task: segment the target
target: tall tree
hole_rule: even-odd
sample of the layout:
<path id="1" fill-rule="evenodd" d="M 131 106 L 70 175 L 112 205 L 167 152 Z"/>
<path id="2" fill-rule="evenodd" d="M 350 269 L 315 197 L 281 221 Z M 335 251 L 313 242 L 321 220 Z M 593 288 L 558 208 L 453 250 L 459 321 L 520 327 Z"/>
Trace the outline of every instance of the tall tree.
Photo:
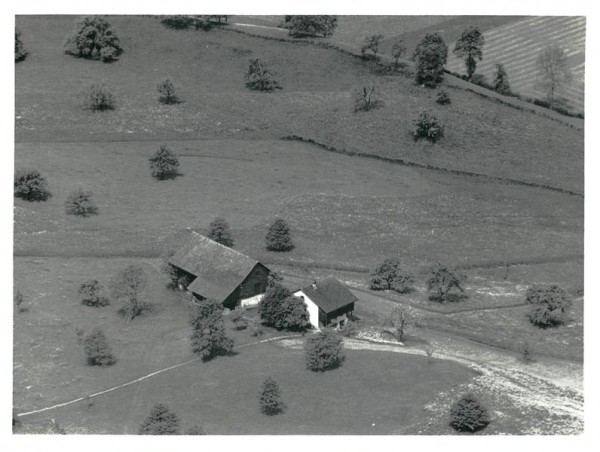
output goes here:
<path id="1" fill-rule="evenodd" d="M 563 48 L 557 45 L 553 45 L 542 50 L 539 55 L 537 61 L 540 78 L 540 83 L 546 94 L 546 98 L 551 107 L 555 104 L 557 91 L 565 84 L 571 80 L 572 76 L 567 64 L 567 56 Z"/>
<path id="2" fill-rule="evenodd" d="M 191 339 L 192 350 L 204 360 L 209 360 L 217 356 L 229 354 L 233 348 L 233 340 L 226 337 L 222 310 L 222 306 L 215 301 L 207 299 L 197 301 L 195 312 L 191 315 L 190 323 L 193 329 Z"/>
<path id="3" fill-rule="evenodd" d="M 415 49 L 413 57 L 416 63 L 416 83 L 423 84 L 428 87 L 436 87 L 443 80 L 444 66 L 447 60 L 448 48 L 443 39 L 438 33 L 430 33 L 425 36 Z"/>
<path id="4" fill-rule="evenodd" d="M 208 238 L 209 238 L 223 245 L 228 247 L 232 247 L 234 243 L 232 237 L 231 231 L 228 222 L 222 217 L 217 217 L 209 224 L 209 231 Z"/>
<path id="5" fill-rule="evenodd" d="M 483 47 L 485 40 L 483 35 L 477 26 L 471 26 L 465 30 L 455 44 L 454 53 L 459 57 L 465 58 L 465 62 L 468 78 L 470 81 L 476 70 L 477 60 L 481 61 L 483 56 Z"/>
<path id="6" fill-rule="evenodd" d="M 125 300 L 125 305 L 120 311 L 126 318 L 128 322 L 132 320 L 137 316 L 150 307 L 150 305 L 140 300 L 139 296 L 148 283 L 147 275 L 141 267 L 134 265 L 130 265 L 123 270 L 112 280 L 111 284 L 112 294 L 114 298 Z"/>

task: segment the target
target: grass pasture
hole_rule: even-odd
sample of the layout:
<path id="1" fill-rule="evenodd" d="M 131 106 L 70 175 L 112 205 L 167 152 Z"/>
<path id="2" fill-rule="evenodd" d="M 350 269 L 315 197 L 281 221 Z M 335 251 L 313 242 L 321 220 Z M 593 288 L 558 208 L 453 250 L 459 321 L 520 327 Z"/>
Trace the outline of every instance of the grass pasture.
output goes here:
<path id="1" fill-rule="evenodd" d="M 180 417 L 183 430 L 197 423 L 209 434 L 392 434 L 407 426 L 433 396 L 448 387 L 467 380 L 475 374 L 459 364 L 438 360 L 430 365 L 424 357 L 391 353 L 347 350 L 346 359 L 342 367 L 326 373 L 314 373 L 304 369 L 304 352 L 269 343 L 243 349 L 236 357 L 219 359 L 206 363 L 197 362 L 146 380 L 133 387 L 125 388 L 95 399 L 90 406 L 84 402 L 56 410 L 52 415 L 67 431 L 93 433 L 134 434 L 153 404 L 164 402 Z M 266 375 L 274 378 L 280 386 L 283 400 L 287 406 L 286 413 L 273 417 L 260 415 L 257 394 Z M 383 359 L 386 369 L 373 373 L 373 367 L 380 367 Z M 128 400 L 127 404 L 121 403 L 124 397 Z"/>
<path id="2" fill-rule="evenodd" d="M 583 192 L 583 133 L 530 112 L 521 112 L 458 89 L 449 89 L 452 104 L 443 108 L 435 103 L 435 92 L 414 86 L 413 80 L 400 77 L 375 76 L 369 64 L 338 52 L 306 45 L 268 41 L 225 31 L 206 32 L 167 30 L 154 18 L 111 17 L 122 38 L 125 51 L 117 62 L 110 64 L 78 60 L 61 52 L 65 31 L 72 27 L 76 18 L 60 16 L 50 17 L 18 17 L 17 24 L 30 48 L 31 55 L 16 67 L 16 138 L 18 142 L 38 142 L 203 139 L 210 138 L 269 139 L 296 134 L 340 148 L 390 157 L 401 158 L 419 163 L 546 184 L 579 192 Z M 277 74 L 284 90 L 274 93 L 255 93 L 244 88 L 243 77 L 250 58 L 263 58 Z M 446 127 L 445 139 L 434 145 L 414 141 L 410 135 L 413 121 L 422 110 L 432 110 Z M 83 110 L 78 95 L 93 82 L 102 82 L 114 92 L 117 105 L 115 112 L 95 113 Z M 352 92 L 369 79 L 374 79 L 385 106 L 368 113 L 353 113 Z M 174 106 L 159 105 L 155 86 L 166 77 L 171 77 L 184 103 Z"/>

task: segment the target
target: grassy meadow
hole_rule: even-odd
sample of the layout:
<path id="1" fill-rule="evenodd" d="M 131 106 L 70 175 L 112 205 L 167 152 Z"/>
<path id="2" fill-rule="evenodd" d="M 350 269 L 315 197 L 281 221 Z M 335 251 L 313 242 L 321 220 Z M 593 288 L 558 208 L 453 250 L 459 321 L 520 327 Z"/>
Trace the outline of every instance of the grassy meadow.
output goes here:
<path id="1" fill-rule="evenodd" d="M 16 121 L 15 168 L 37 168 L 47 180 L 53 196 L 44 202 L 14 201 L 14 283 L 25 296 L 25 312 L 14 314 L 14 405 L 24 412 L 92 393 L 193 358 L 189 345 L 189 304 L 165 288 L 157 256 L 179 246 L 186 229 L 205 231 L 217 214 L 225 217 L 232 227 L 235 249 L 303 279 L 333 273 L 356 288 L 365 289 L 369 272 L 386 257 L 397 257 L 417 275 L 417 291 L 385 300 L 359 291 L 358 316 L 371 319 L 383 318 L 398 301 L 422 308 L 430 326 L 507 348 L 522 339 L 539 341 L 541 354 L 578 359 L 581 355 L 583 302 L 577 300 L 567 326 L 542 332 L 528 324 L 522 307 L 481 311 L 522 303 L 525 289 L 534 284 L 559 284 L 575 297 L 583 286 L 583 196 L 404 166 L 330 152 L 308 144 L 280 139 L 295 134 L 342 149 L 555 187 L 583 194 L 583 133 L 558 122 L 504 106 L 456 88 L 447 88 L 453 103 L 443 107 L 435 103 L 436 92 L 418 87 L 404 75 L 380 76 L 371 64 L 336 51 L 307 45 L 269 41 L 226 31 L 168 30 L 154 17 L 110 17 L 126 51 L 111 65 L 76 59 L 62 52 L 63 43 L 77 16 L 18 16 L 17 25 L 29 56 L 16 66 Z M 473 372 L 458 364 L 384 352 L 350 351 L 344 367 L 323 375 L 303 371 L 303 353 L 270 343 L 241 349 L 236 356 L 192 364 L 98 398 L 53 411 L 51 416 L 71 433 L 134 433 L 154 403 L 165 402 L 181 417 L 184 429 L 198 423 L 210 434 L 344 433 L 349 434 L 418 433 L 424 406 L 451 386 L 470 382 Z M 118 270 L 131 263 L 143 266 L 151 281 L 144 294 L 155 308 L 127 324 L 117 313 L 118 303 L 95 309 L 79 304 L 76 285 L 91 278 L 106 285 Z M 423 283 L 428 266 L 439 261 L 465 268 L 468 298 L 458 305 L 442 306 L 428 300 Z M 119 362 L 111 368 L 87 367 L 77 331 L 86 331 L 102 326 Z M 271 94 L 248 91 L 242 77 L 251 58 L 262 58 L 275 70 L 284 89 Z M 258 415 L 257 391 L 267 372 L 279 382 L 289 411 L 271 420 Z M 424 109 L 433 111 L 446 126 L 446 137 L 434 145 L 413 141 L 410 132 L 413 119 Z M 276 215 L 287 219 L 297 248 L 289 253 L 270 253 L 263 248 L 267 226 Z M 179 156 L 181 175 L 173 180 L 153 180 L 147 161 L 163 142 Z M 82 107 L 82 94 L 91 83 L 103 83 L 115 94 L 116 110 L 96 114 Z M 93 192 L 99 215 L 86 218 L 70 217 L 64 212 L 65 197 L 77 187 Z M 373 79 L 385 104 L 369 113 L 353 113 L 353 90 Z M 169 77 L 183 102 L 176 105 L 159 104 L 156 84 Z M 227 322 L 228 333 L 241 345 L 257 340 L 246 331 L 234 331 Z M 339 39 L 345 39 L 344 22 L 340 20 Z M 433 19 L 420 27 L 443 26 Z M 253 19 L 268 26 L 274 18 Z M 30 419 L 48 418 L 45 412 Z"/>

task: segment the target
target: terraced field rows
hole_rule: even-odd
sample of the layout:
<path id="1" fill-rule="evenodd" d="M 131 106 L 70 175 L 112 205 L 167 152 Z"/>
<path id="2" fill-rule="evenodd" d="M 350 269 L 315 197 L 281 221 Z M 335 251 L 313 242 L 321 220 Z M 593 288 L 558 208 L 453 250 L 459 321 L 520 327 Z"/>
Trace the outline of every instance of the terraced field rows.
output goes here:
<path id="1" fill-rule="evenodd" d="M 573 110 L 583 113 L 584 107 L 585 34 L 586 21 L 585 17 L 576 16 L 562 17 L 533 17 L 513 23 L 494 28 L 484 33 L 486 40 L 483 59 L 478 65 L 477 72 L 486 76 L 489 82 L 493 80 L 496 63 L 502 63 L 507 71 L 512 90 L 526 96 L 544 98 L 544 93 L 539 84 L 537 61 L 540 51 L 551 45 L 559 45 L 565 49 L 573 76 L 571 83 L 559 92 Z M 450 52 L 447 67 L 451 71 L 465 73 L 464 62 Z M 454 43 L 449 43 L 452 50 Z"/>

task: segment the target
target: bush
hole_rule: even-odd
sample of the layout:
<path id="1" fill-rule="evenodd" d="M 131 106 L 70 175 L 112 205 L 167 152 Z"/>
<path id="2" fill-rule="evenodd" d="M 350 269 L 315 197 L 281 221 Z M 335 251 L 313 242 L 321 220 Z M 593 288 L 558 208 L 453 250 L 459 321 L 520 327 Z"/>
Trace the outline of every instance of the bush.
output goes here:
<path id="1" fill-rule="evenodd" d="M 84 18 L 78 25 L 78 27 L 68 39 L 65 45 L 65 53 L 81 58 L 100 60 L 104 62 L 111 62 L 123 51 L 118 37 L 113 27 L 103 18 L 96 16 Z"/>
<path id="2" fill-rule="evenodd" d="M 147 284 L 148 279 L 146 274 L 141 267 L 134 265 L 130 265 L 119 272 L 111 282 L 111 286 L 112 296 L 117 299 L 121 299 L 125 300 L 125 304 L 118 312 L 125 317 L 128 322 L 132 320 L 145 311 L 151 309 L 151 304 L 139 300 L 139 296 Z"/>
<path id="3" fill-rule="evenodd" d="M 493 90 L 494 88 L 495 87 L 488 83 L 486 76 L 482 74 L 474 74 L 471 78 L 471 82 L 475 84 L 483 87 L 487 89 Z"/>
<path id="4" fill-rule="evenodd" d="M 436 99 L 436 103 L 442 105 L 446 105 L 451 103 L 451 100 L 448 94 L 445 90 L 440 90 L 437 95 Z"/>
<path id="5" fill-rule="evenodd" d="M 381 107 L 383 103 L 378 97 L 378 93 L 374 84 L 370 83 L 359 88 L 355 90 L 354 95 L 354 111 L 369 111 L 373 109 Z"/>
<path id="6" fill-rule="evenodd" d="M 97 307 L 109 305 L 110 303 L 109 299 L 103 295 L 104 289 L 102 285 L 96 280 L 89 280 L 80 284 L 78 291 L 81 301 L 81 303 L 88 306 Z"/>
<path id="7" fill-rule="evenodd" d="M 278 384 L 271 377 L 267 377 L 263 383 L 259 395 L 259 401 L 261 413 L 270 416 L 276 415 L 280 413 L 284 410 L 284 405 L 281 400 L 281 393 Z"/>
<path id="8" fill-rule="evenodd" d="M 425 86 L 434 88 L 443 80 L 444 68 L 447 60 L 448 48 L 441 36 L 436 33 L 432 33 L 426 35 L 417 46 L 413 54 L 413 58 L 416 64 L 416 82 Z"/>
<path id="9" fill-rule="evenodd" d="M 439 121 L 433 114 L 426 112 L 422 112 L 414 122 L 414 126 L 412 133 L 414 140 L 425 139 L 434 143 L 436 142 L 444 136 L 444 128 Z"/>
<path id="10" fill-rule="evenodd" d="M 16 31 L 15 32 L 15 62 L 19 62 L 23 61 L 26 57 L 28 53 L 25 49 L 23 44 L 20 38 L 21 34 L 20 32 Z"/>
<path id="11" fill-rule="evenodd" d="M 162 404 L 157 404 L 152 409 L 148 416 L 141 425 L 138 431 L 138 434 L 143 435 L 174 435 L 179 434 L 179 424 L 180 422 L 178 417 L 168 409 L 168 407 Z"/>
<path id="12" fill-rule="evenodd" d="M 168 78 L 157 85 L 157 89 L 159 93 L 159 102 L 170 105 L 171 104 L 175 104 L 180 102 L 180 100 L 176 94 L 175 88 L 172 82 Z"/>
<path id="13" fill-rule="evenodd" d="M 383 40 L 383 35 L 379 34 L 377 35 L 373 35 L 366 37 L 363 44 L 361 48 L 361 54 L 363 58 L 369 57 L 375 60 L 378 59 L 377 55 L 381 41 Z M 371 51 L 371 55 L 367 55 L 367 51 Z"/>
<path id="14" fill-rule="evenodd" d="M 334 369 L 340 366 L 344 358 L 342 354 L 342 338 L 329 330 L 325 330 L 314 335 L 308 338 L 305 343 L 306 361 L 306 368 L 312 371 L 325 371 Z"/>
<path id="15" fill-rule="evenodd" d="M 245 310 L 237 306 L 230 314 L 230 319 L 234 325 L 236 329 L 241 330 L 247 328 L 248 322 L 244 315 Z"/>
<path id="16" fill-rule="evenodd" d="M 185 435 L 206 435 L 206 434 L 203 428 L 195 424 L 187 430 L 186 429 Z"/>
<path id="17" fill-rule="evenodd" d="M 400 293 L 407 293 L 412 291 L 414 283 L 414 275 L 403 271 L 400 267 L 400 261 L 395 258 L 389 258 L 377 267 L 371 275 L 370 284 L 370 289 L 375 290 L 393 290 Z"/>
<path id="18" fill-rule="evenodd" d="M 19 169 L 21 170 L 16 170 L 14 178 L 14 196 L 29 201 L 45 201 L 51 196 L 46 179 L 41 175 L 39 171 L 30 169 Z"/>
<path id="19" fill-rule="evenodd" d="M 292 241 L 289 227 L 285 221 L 280 218 L 276 218 L 269 228 L 266 238 L 266 248 L 271 251 L 284 252 L 290 251 L 295 247 Z"/>
<path id="20" fill-rule="evenodd" d="M 99 111 L 103 111 L 112 110 L 115 108 L 115 103 L 112 95 L 104 85 L 92 84 L 89 88 L 85 96 L 84 106 L 95 112 Z"/>
<path id="21" fill-rule="evenodd" d="M 461 285 L 466 276 L 459 274 L 453 270 L 441 264 L 437 264 L 430 269 L 430 278 L 426 281 L 427 291 L 435 293 L 429 298 L 444 303 L 447 301 L 455 301 L 459 298 L 449 292 L 455 289 L 465 292 Z"/>
<path id="22" fill-rule="evenodd" d="M 78 188 L 69 195 L 65 203 L 65 212 L 70 215 L 85 217 L 98 214 L 98 210 L 92 198 L 93 194 L 92 192 L 86 192 L 79 188 Z"/>
<path id="23" fill-rule="evenodd" d="M 286 16 L 285 26 L 289 29 L 290 36 L 297 37 L 314 37 L 321 34 L 324 37 L 328 37 L 332 35 L 337 25 L 337 17 L 328 15 L 292 15 L 290 16 Z"/>
<path id="24" fill-rule="evenodd" d="M 228 247 L 232 247 L 234 243 L 229 225 L 227 221 L 222 217 L 217 217 L 209 224 L 209 231 L 208 238 Z"/>
<path id="25" fill-rule="evenodd" d="M 203 361 L 207 361 L 217 356 L 231 354 L 233 347 L 233 340 L 226 338 L 223 317 L 222 306 L 215 301 L 204 299 L 197 302 L 195 308 L 196 308 L 190 320 L 193 329 L 191 339 L 192 349 L 194 353 L 199 354 Z"/>
<path id="26" fill-rule="evenodd" d="M 269 92 L 273 91 L 277 89 L 282 89 L 278 81 L 275 80 L 276 73 L 268 69 L 267 65 L 259 59 L 250 60 L 249 68 L 244 77 L 246 87 L 253 90 Z"/>
<path id="27" fill-rule="evenodd" d="M 545 288 L 529 288 L 526 295 L 526 300 L 532 304 L 531 308 L 528 314 L 531 323 L 542 328 L 546 328 L 560 325 L 565 321 L 567 312 L 571 305 L 571 301 L 567 297 L 565 291 L 556 285 Z"/>
<path id="28" fill-rule="evenodd" d="M 108 344 L 105 336 L 101 329 L 95 328 L 84 340 L 84 349 L 87 359 L 88 365 L 97 366 L 108 366 L 112 365 L 116 362 L 116 358 L 113 356 L 112 351 Z"/>
<path id="29" fill-rule="evenodd" d="M 174 179 L 178 174 L 179 161 L 177 155 L 175 154 L 162 143 L 159 148 L 149 160 L 150 169 L 153 177 L 159 180 Z"/>
<path id="30" fill-rule="evenodd" d="M 471 394 L 467 394 L 460 399 L 452 406 L 450 414 L 451 420 L 450 424 L 456 431 L 463 432 L 473 432 L 486 428 L 490 421 L 488 412 L 484 406 L 479 402 L 475 396 Z"/>

